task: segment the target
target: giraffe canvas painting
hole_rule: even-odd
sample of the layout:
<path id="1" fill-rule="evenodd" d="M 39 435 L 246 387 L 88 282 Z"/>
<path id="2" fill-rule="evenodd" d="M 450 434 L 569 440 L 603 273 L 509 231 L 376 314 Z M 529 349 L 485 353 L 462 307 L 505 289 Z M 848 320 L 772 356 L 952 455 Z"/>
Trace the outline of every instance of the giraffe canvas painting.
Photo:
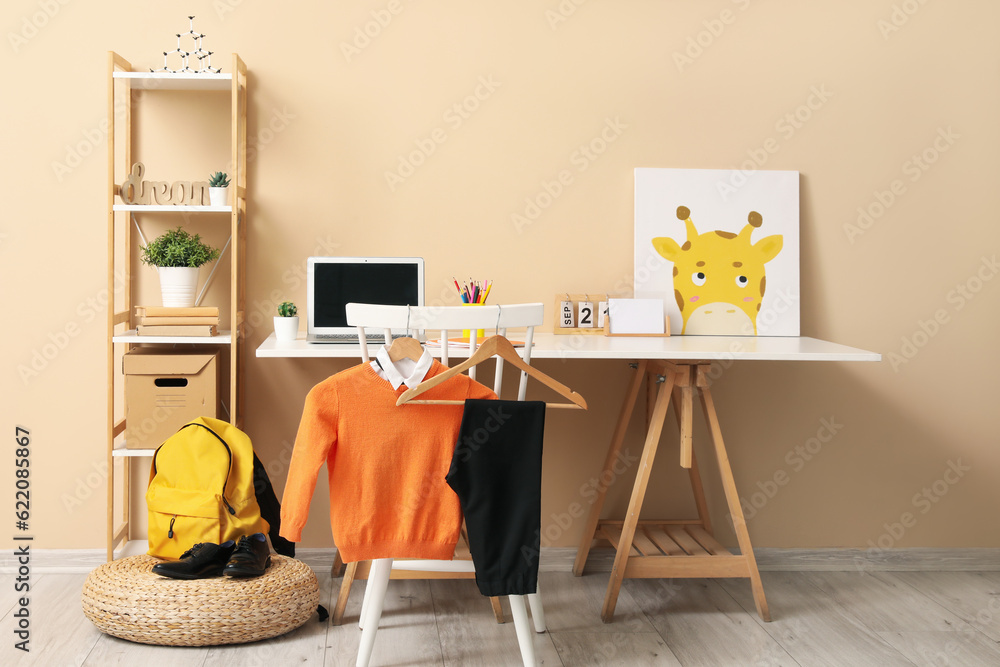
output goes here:
<path id="1" fill-rule="evenodd" d="M 635 170 L 635 297 L 662 298 L 671 320 L 671 333 L 684 335 L 799 336 L 799 248 L 798 171 L 758 171 L 748 175 L 740 171 L 640 168 Z"/>

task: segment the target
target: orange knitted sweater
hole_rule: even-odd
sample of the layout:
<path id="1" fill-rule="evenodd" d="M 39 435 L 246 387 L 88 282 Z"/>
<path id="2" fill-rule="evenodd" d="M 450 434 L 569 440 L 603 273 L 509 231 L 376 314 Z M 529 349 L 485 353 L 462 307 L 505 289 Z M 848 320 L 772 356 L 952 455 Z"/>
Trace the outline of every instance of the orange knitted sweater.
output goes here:
<path id="1" fill-rule="evenodd" d="M 280 535 L 294 542 L 300 541 L 320 468 L 327 463 L 330 492 L 331 530 L 344 562 L 390 557 L 452 559 L 462 522 L 459 500 L 446 481 L 463 413 L 462 405 L 394 405 L 407 386 L 395 390 L 366 363 L 338 373 L 317 384 L 308 394 L 298 430 L 282 501 Z M 491 390 L 463 375 L 458 375 L 421 395 L 421 399 L 497 398 Z M 435 359 L 425 378 L 432 377 L 448 369 Z"/>

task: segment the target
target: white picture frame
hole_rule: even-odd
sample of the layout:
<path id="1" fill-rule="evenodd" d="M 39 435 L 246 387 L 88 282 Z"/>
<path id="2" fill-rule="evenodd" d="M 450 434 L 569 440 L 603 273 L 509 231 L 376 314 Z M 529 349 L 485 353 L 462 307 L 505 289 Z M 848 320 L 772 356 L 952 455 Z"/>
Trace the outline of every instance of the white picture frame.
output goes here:
<path id="1" fill-rule="evenodd" d="M 757 171 L 750 174 L 733 170 L 641 168 L 635 169 L 635 297 L 663 299 L 673 335 L 800 336 L 799 209 L 799 173 L 795 171 Z"/>

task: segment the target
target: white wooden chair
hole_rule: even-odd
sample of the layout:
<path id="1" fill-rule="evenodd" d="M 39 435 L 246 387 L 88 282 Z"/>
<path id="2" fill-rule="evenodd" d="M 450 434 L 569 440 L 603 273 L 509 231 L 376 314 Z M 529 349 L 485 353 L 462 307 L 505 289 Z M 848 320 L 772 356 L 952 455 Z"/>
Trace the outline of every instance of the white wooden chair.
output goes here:
<path id="1" fill-rule="evenodd" d="M 509 328 L 526 328 L 522 358 L 529 364 L 534 327 L 543 323 L 544 307 L 542 303 L 472 307 L 428 307 L 388 306 L 352 303 L 346 306 L 348 324 L 358 328 L 362 360 L 367 364 L 370 360 L 365 329 L 383 329 L 387 345 L 392 343 L 391 330 L 407 330 L 412 336 L 418 331 L 426 331 L 429 336 L 438 334 L 441 342 L 441 362 L 447 366 L 449 359 L 448 331 L 470 330 L 470 356 L 482 341 L 478 340 L 477 329 L 489 329 L 504 337 Z M 395 561 L 391 558 L 372 560 L 364 596 L 359 624 L 363 631 L 356 664 L 360 667 L 367 667 L 371 657 L 389 579 L 393 570 L 436 572 L 472 573 L 475 569 L 471 560 L 407 560 Z M 509 601 L 522 659 L 525 665 L 535 665 L 533 643 L 524 596 L 511 595 Z M 535 631 L 540 633 L 546 630 L 542 605 L 537 592 L 527 596 Z M 499 395 L 503 379 L 503 362 L 497 358 L 493 390 Z M 526 400 L 527 373 L 521 372 L 517 400 Z M 475 379 L 476 367 L 469 368 L 469 376 Z"/>

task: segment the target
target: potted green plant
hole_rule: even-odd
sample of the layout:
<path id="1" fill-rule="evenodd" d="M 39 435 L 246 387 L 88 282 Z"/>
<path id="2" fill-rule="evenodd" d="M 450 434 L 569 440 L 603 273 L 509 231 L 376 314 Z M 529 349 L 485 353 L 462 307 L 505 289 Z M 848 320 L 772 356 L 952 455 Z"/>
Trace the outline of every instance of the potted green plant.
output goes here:
<path id="1" fill-rule="evenodd" d="M 209 192 L 210 204 L 213 206 L 226 206 L 228 203 L 228 186 L 230 182 L 227 174 L 223 172 L 215 172 L 215 174 L 211 175 L 209 181 Z"/>
<path id="2" fill-rule="evenodd" d="M 198 268 L 206 263 L 217 259 L 220 255 L 220 251 L 204 243 L 198 234 L 192 235 L 178 227 L 166 232 L 141 248 L 141 261 L 158 269 L 160 280 L 162 304 L 167 307 L 189 307 L 194 305 L 198 278 Z"/>
<path id="3" fill-rule="evenodd" d="M 298 332 L 298 324 L 297 307 L 293 302 L 285 301 L 278 306 L 278 316 L 274 316 L 274 328 L 276 340 L 283 341 L 292 341 L 296 339 Z"/>

